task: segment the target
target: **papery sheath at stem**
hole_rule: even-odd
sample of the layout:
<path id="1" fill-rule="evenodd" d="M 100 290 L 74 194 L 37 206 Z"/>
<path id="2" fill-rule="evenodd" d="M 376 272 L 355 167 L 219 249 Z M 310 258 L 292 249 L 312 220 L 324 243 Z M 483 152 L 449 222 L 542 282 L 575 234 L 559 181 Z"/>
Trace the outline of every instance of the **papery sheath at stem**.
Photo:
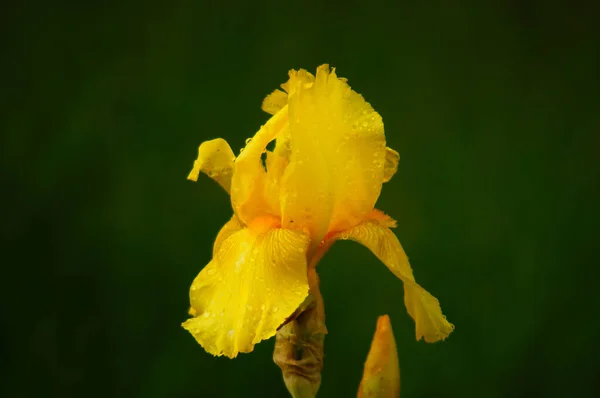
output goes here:
<path id="1" fill-rule="evenodd" d="M 319 288 L 319 281 L 318 276 L 314 268 L 310 268 L 308 274 L 310 290 L 309 295 L 305 301 L 293 315 L 291 320 L 280 328 L 277 334 L 273 358 L 275 363 L 281 368 L 284 381 L 288 390 L 293 398 L 315 398 L 321 383 L 321 372 L 323 365 L 324 339 L 327 332 L 325 321 L 324 303 Z"/>

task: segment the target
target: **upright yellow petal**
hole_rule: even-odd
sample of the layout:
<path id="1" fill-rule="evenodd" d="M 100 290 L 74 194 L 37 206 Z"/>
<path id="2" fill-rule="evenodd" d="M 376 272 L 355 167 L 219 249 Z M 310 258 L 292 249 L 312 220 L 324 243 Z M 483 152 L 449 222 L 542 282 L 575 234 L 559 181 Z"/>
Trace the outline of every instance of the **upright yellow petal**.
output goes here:
<path id="1" fill-rule="evenodd" d="M 291 138 L 289 124 L 288 122 L 284 128 L 280 129 L 277 134 L 275 147 L 273 151 L 266 151 L 266 162 L 267 174 L 265 186 L 265 197 L 271 208 L 274 215 L 281 216 L 280 205 L 280 198 L 281 182 L 283 174 L 289 163 L 291 152 Z M 295 92 L 298 87 L 303 88 L 308 88 L 312 86 L 315 79 L 313 75 L 304 70 L 290 70 L 288 81 L 280 86 L 286 91 L 276 90 L 266 97 L 262 105 L 262 109 L 268 113 L 275 114 L 287 106 L 288 100 L 288 92 Z"/>
<path id="2" fill-rule="evenodd" d="M 291 153 L 289 164 L 284 173 L 281 184 L 281 210 L 283 226 L 287 228 L 301 227 L 309 230 L 314 244 L 318 244 L 328 231 L 346 229 L 358 224 L 372 209 L 381 191 L 385 159 L 385 140 L 382 119 L 364 99 L 350 88 L 344 79 L 339 79 L 326 64 L 318 68 L 314 83 L 307 83 L 299 79 L 290 79 L 286 89 L 290 93 L 288 98 Z"/>
<path id="3" fill-rule="evenodd" d="M 287 104 L 288 97 L 286 93 L 280 90 L 276 89 L 263 100 L 262 106 L 262 110 L 272 115 L 276 114 L 280 110 Z"/>
<path id="4" fill-rule="evenodd" d="M 182 324 L 210 354 L 233 358 L 240 352 L 251 352 L 256 343 L 274 336 L 277 329 L 296 309 L 303 301 L 308 293 L 306 254 L 309 238 L 304 233 L 273 227 L 275 220 L 267 217 L 255 219 L 251 226 L 232 233 L 224 239 L 217 249 L 212 261 L 204 268 L 193 282 L 190 292 L 193 317 Z"/>
<path id="5" fill-rule="evenodd" d="M 285 83 L 280 86 L 290 95 L 294 94 L 297 90 L 310 88 L 314 84 L 315 80 L 315 76 L 303 69 L 297 70 L 290 70 L 288 74 L 290 79 Z"/>
<path id="6" fill-rule="evenodd" d="M 285 106 L 266 123 L 247 144 L 235 161 L 235 166 L 231 186 L 231 200 L 234 211 L 242 223 L 248 224 L 258 215 L 279 213 L 279 209 L 273 210 L 265 197 L 266 171 L 262 163 L 261 157 L 269 143 L 278 136 L 280 132 L 288 127 L 288 117 L 287 106 Z"/>
<path id="7" fill-rule="evenodd" d="M 198 151 L 198 157 L 194 164 L 193 168 L 188 176 L 188 180 L 197 181 L 199 173 L 203 172 L 216 181 L 229 193 L 231 184 L 235 155 L 226 141 L 220 138 L 206 141 L 201 144 Z"/>
<path id="8" fill-rule="evenodd" d="M 405 305 L 410 316 L 414 319 L 416 326 L 416 337 L 419 341 L 422 337 L 427 342 L 433 342 L 445 339 L 453 331 L 454 326 L 447 321 L 441 310 L 439 301 L 416 282 L 407 257 L 400 243 L 395 235 L 388 227 L 393 220 L 382 216 L 380 212 L 375 211 L 373 217 L 351 229 L 339 234 L 337 238 L 357 241 L 371 250 L 404 284 Z"/>
<path id="9" fill-rule="evenodd" d="M 302 69 L 298 71 L 294 70 L 289 70 L 289 80 L 280 86 L 285 90 L 285 92 L 278 89 L 275 90 L 264 99 L 261 108 L 266 112 L 272 115 L 276 114 L 280 110 L 288 103 L 288 93 L 295 90 L 295 88 L 299 85 L 303 87 L 309 87 L 313 84 L 315 79 L 313 75 Z"/>
<path id="10" fill-rule="evenodd" d="M 376 331 L 372 343 L 367 359 L 365 363 L 363 377 L 360 384 L 357 396 L 359 398 L 395 398 L 399 397 L 400 391 L 400 373 L 397 349 L 389 317 L 388 315 L 383 315 L 378 318 Z"/>

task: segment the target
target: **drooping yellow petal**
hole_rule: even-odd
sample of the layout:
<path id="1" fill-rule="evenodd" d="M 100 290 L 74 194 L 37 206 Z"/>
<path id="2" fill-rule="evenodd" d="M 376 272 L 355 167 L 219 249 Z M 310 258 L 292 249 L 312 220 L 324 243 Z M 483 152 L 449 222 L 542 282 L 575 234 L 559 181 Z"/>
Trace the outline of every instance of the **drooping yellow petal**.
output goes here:
<path id="1" fill-rule="evenodd" d="M 200 172 L 203 172 L 213 179 L 229 193 L 231 184 L 235 155 L 226 141 L 220 138 L 206 141 L 201 144 L 198 151 L 198 158 L 194 163 L 193 168 L 187 178 L 193 181 L 197 181 Z"/>
<path id="2" fill-rule="evenodd" d="M 273 227 L 275 220 L 267 217 L 254 220 L 251 226 L 234 232 L 224 239 L 218 248 L 211 262 L 204 268 L 193 282 L 190 292 L 190 299 L 195 316 L 182 324 L 210 354 L 221 356 L 234 357 L 240 352 L 251 352 L 256 343 L 274 336 L 277 329 L 296 309 L 303 301 L 308 293 L 306 258 L 306 251 L 309 241 L 308 236 L 300 232 Z"/>
<path id="3" fill-rule="evenodd" d="M 384 170 L 383 181 L 384 183 L 390 181 L 393 176 L 397 171 L 398 165 L 400 158 L 399 153 L 392 149 L 386 146 L 386 154 L 385 159 Z"/>
<path id="4" fill-rule="evenodd" d="M 395 398 L 399 397 L 400 391 L 400 373 L 397 349 L 389 317 L 388 315 L 383 315 L 378 318 L 376 331 L 372 343 L 367 359 L 365 363 L 363 377 L 360 384 L 357 396 L 359 398 Z"/>
<path id="5" fill-rule="evenodd" d="M 280 90 L 276 89 L 263 100 L 262 106 L 262 110 L 272 115 L 276 114 L 280 110 L 287 104 L 288 95 L 284 92 Z"/>
<path id="6" fill-rule="evenodd" d="M 391 221 L 376 210 L 373 217 L 351 229 L 341 233 L 336 238 L 341 239 L 347 239 L 357 241 L 371 250 L 404 284 L 404 291 L 405 305 L 410 316 L 414 319 L 416 327 L 416 337 L 418 341 L 422 338 L 427 342 L 433 342 L 445 339 L 453 331 L 454 326 L 447 321 L 441 310 L 439 301 L 416 282 L 407 257 L 400 243 L 395 235 L 389 228 Z"/>
<path id="7" fill-rule="evenodd" d="M 289 163 L 284 173 L 281 184 L 281 210 L 283 226 L 287 228 L 301 227 L 309 230 L 314 244 L 318 244 L 328 231 L 347 229 L 359 223 L 372 209 L 380 193 L 384 175 L 385 151 L 385 140 L 382 119 L 362 97 L 354 91 L 327 66 L 318 67 L 315 82 L 309 84 L 291 75 L 286 89 L 290 94 L 288 99 L 291 152 Z"/>
<path id="8" fill-rule="evenodd" d="M 261 161 L 261 157 L 267 146 L 280 132 L 288 127 L 288 108 L 286 105 L 266 123 L 247 144 L 235 161 L 235 169 L 231 185 L 231 200 L 234 211 L 242 223 L 249 224 L 257 215 L 270 214 L 274 215 L 280 212 L 272 209 L 265 197 L 266 172 Z"/>

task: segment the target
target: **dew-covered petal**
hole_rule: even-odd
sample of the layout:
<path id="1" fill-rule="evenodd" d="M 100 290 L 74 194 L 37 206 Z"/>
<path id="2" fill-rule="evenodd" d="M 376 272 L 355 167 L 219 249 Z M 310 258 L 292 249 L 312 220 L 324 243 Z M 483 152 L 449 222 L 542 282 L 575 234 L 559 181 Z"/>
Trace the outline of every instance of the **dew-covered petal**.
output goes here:
<path id="1" fill-rule="evenodd" d="M 235 214 L 234 214 L 230 220 L 223 226 L 217 235 L 213 247 L 213 257 L 217 254 L 219 248 L 224 241 L 232 234 L 241 230 L 244 226 L 239 220 Z"/>
<path id="2" fill-rule="evenodd" d="M 287 128 L 288 122 L 288 107 L 286 106 L 269 119 L 269 120 L 256 134 L 252 139 L 248 140 L 246 146 L 235 161 L 234 173 L 231 185 L 231 201 L 235 213 L 243 224 L 249 224 L 255 217 L 265 214 L 275 214 L 265 196 L 266 171 L 262 163 L 261 156 L 266 150 L 267 145 L 283 130 Z"/>
<path id="3" fill-rule="evenodd" d="M 235 156 L 228 143 L 224 139 L 219 138 L 203 142 L 199 147 L 197 160 L 194 163 L 193 168 L 187 178 L 193 181 L 197 181 L 200 172 L 203 172 L 213 179 L 229 193 L 230 189 L 233 171 Z"/>
<path id="4" fill-rule="evenodd" d="M 283 108 L 288 102 L 288 93 L 297 87 L 298 83 L 303 87 L 309 87 L 313 84 L 315 79 L 313 75 L 302 69 L 298 71 L 294 70 L 290 70 L 288 74 L 289 78 L 287 82 L 280 86 L 286 91 L 283 91 L 276 89 L 264 99 L 261 107 L 263 111 L 273 115 Z"/>
<path id="5" fill-rule="evenodd" d="M 344 79 L 339 79 L 326 64 L 318 68 L 314 83 L 308 84 L 302 80 L 291 78 L 285 89 L 290 93 L 288 100 L 291 152 L 289 163 L 282 178 L 281 189 L 281 210 L 283 226 L 287 228 L 308 228 L 314 244 L 318 243 L 328 231 L 347 229 L 359 223 L 372 209 L 380 193 L 383 180 L 385 157 L 385 140 L 382 119 L 364 99 L 350 88 Z"/>
<path id="6" fill-rule="evenodd" d="M 394 225 L 393 220 L 379 212 L 375 211 L 373 217 L 349 230 L 339 234 L 334 238 L 353 240 L 369 248 L 404 284 L 404 291 L 405 305 L 409 314 L 415 322 L 417 340 L 423 338 L 427 342 L 433 342 L 445 339 L 453 331 L 454 326 L 448 322 L 443 314 L 438 300 L 423 288 L 415 281 L 412 270 L 407 257 L 400 243 L 395 235 L 388 227 Z"/>
<path id="7" fill-rule="evenodd" d="M 300 232 L 273 227 L 273 219 L 257 219 L 251 226 L 230 234 L 219 246 L 211 262 L 204 268 L 193 282 L 190 292 L 191 303 L 195 316 L 182 324 L 191 333 L 207 352 L 217 356 L 224 355 L 233 359 L 239 352 L 251 352 L 256 343 L 274 336 L 277 329 L 296 309 L 303 301 L 308 293 L 306 251 L 309 241 L 308 236 Z"/>
<path id="8" fill-rule="evenodd" d="M 298 70 L 290 70 L 288 74 L 289 78 L 287 82 L 280 86 L 290 95 L 294 94 L 297 90 L 302 89 L 308 89 L 314 84 L 315 80 L 315 76 L 309 72 L 303 69 Z"/>
<path id="9" fill-rule="evenodd" d="M 289 131 L 289 124 L 278 133 L 273 151 L 266 151 L 266 166 L 267 174 L 265 186 L 265 196 L 274 215 L 281 217 L 280 196 L 282 178 L 285 170 L 288 166 L 291 152 L 290 136 Z"/>
<path id="10" fill-rule="evenodd" d="M 399 397 L 400 391 L 400 371 L 396 344 L 390 320 L 388 315 L 383 315 L 378 318 L 376 330 L 367 359 L 365 363 L 363 377 L 360 384 L 358 394 L 358 398 L 395 398 Z"/>

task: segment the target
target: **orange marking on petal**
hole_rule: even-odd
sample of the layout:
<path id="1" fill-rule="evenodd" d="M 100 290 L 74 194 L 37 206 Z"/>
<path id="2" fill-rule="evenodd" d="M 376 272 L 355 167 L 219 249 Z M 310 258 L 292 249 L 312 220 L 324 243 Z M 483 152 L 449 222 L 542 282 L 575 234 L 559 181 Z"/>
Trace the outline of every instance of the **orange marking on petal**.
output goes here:
<path id="1" fill-rule="evenodd" d="M 277 217 L 270 215 L 261 215 L 254 218 L 249 224 L 249 228 L 259 233 L 265 233 L 270 229 L 277 228 L 281 228 L 281 220 Z"/>

